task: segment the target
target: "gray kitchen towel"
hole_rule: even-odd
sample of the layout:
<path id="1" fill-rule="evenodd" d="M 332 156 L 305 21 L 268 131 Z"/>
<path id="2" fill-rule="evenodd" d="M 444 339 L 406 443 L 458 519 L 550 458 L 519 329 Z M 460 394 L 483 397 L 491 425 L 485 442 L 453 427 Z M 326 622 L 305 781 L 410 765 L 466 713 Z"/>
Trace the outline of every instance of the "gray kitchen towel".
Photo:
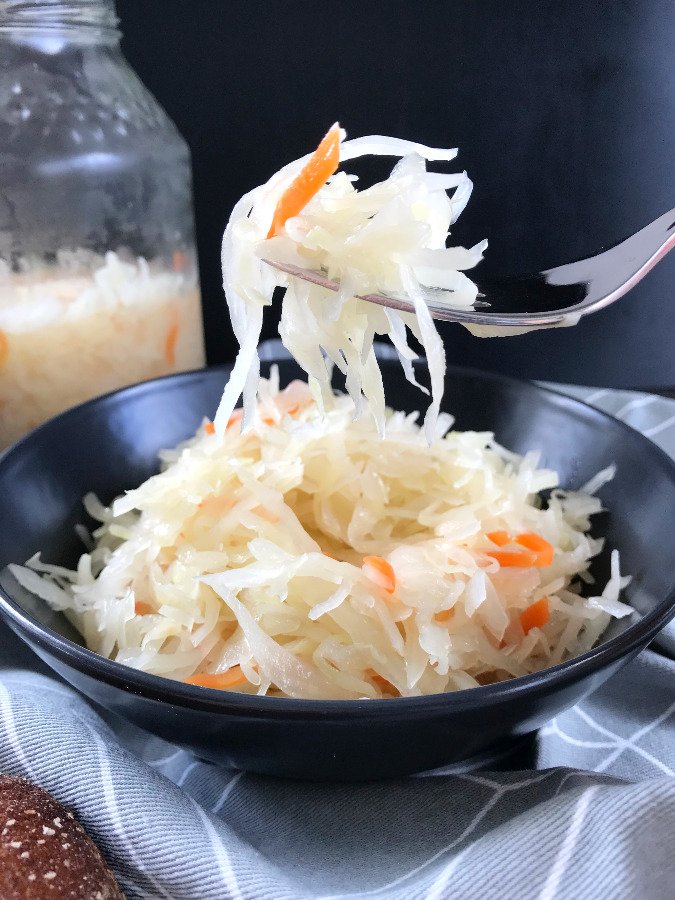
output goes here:
<path id="1" fill-rule="evenodd" d="M 188 753 L 111 716 L 101 717 L 74 691 L 53 676 L 2 626 L 0 632 L 0 771 L 27 776 L 73 807 L 104 853 L 129 898 L 173 898 L 177 900 L 220 900 L 258 898 L 475 898 L 486 900 L 573 898 L 666 900 L 675 896 L 675 629 L 667 628 L 653 650 L 646 650 L 589 698 L 549 723 L 537 736 L 489 772 L 459 774 L 437 773 L 381 783 L 342 785 L 291 782 L 231 771 L 200 761 Z M 675 401 L 632 392 L 556 386 L 561 390 L 617 415 L 675 455 Z"/>

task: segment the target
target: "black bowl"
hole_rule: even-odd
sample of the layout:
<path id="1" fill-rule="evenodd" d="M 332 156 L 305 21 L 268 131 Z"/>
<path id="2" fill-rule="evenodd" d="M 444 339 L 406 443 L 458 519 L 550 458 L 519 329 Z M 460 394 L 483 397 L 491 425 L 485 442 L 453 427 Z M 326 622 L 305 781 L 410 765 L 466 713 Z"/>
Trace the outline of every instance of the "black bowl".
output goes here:
<path id="1" fill-rule="evenodd" d="M 599 492 L 609 512 L 596 519 L 593 533 L 606 535 L 608 546 L 620 548 L 622 569 L 634 577 L 625 595 L 637 612 L 612 624 L 599 646 L 582 656 L 539 673 L 500 684 L 422 698 L 357 701 L 310 701 L 260 697 L 203 689 L 135 671 L 88 651 L 64 618 L 21 589 L 6 569 L 7 563 L 22 562 L 39 549 L 46 560 L 72 564 L 81 551 L 72 526 L 85 519 L 80 498 L 91 489 L 106 501 L 157 471 L 157 451 L 193 434 L 203 416 L 213 414 L 229 370 L 220 368 L 159 379 L 84 404 L 48 422 L 10 449 L 0 460 L 0 612 L 12 629 L 63 678 L 95 702 L 210 761 L 251 771 L 298 778 L 356 780 L 387 777 L 485 758 L 506 742 L 527 735 L 595 689 L 643 648 L 675 613 L 673 517 L 675 506 L 675 464 L 638 432 L 580 402 L 530 384 L 478 372 L 449 368 L 444 406 L 455 415 L 458 429 L 493 430 L 500 442 L 514 451 L 541 450 L 543 464 L 559 471 L 563 487 L 577 488 L 611 462 L 617 463 L 617 477 Z M 416 409 L 420 394 L 404 380 L 396 363 L 382 363 L 388 399 L 399 409 Z M 280 362 L 282 383 L 299 375 L 294 363 Z M 607 575 L 607 553 L 595 564 L 599 578 Z"/>

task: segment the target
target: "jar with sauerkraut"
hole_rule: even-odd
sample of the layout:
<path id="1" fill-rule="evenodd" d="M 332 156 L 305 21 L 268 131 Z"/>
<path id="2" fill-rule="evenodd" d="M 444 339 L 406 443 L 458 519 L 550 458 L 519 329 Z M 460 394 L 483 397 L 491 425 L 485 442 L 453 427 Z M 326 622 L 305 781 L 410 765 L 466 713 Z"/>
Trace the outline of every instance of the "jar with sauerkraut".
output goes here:
<path id="1" fill-rule="evenodd" d="M 0 449 L 55 413 L 93 396 L 152 377 L 204 365 L 201 307 L 194 241 L 189 149 L 170 119 L 127 64 L 119 47 L 120 34 L 112 0 L 0 0 Z"/>

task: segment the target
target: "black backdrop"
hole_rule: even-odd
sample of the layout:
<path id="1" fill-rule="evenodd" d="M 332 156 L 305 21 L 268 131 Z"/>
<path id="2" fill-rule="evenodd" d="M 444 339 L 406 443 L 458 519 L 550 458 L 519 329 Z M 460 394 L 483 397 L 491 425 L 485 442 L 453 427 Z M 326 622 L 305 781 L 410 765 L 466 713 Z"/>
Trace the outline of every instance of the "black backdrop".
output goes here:
<path id="1" fill-rule="evenodd" d="M 117 0 L 127 58 L 179 127 L 192 149 L 197 225 L 209 359 L 213 363 L 232 358 L 236 348 L 226 315 L 219 269 L 219 240 L 233 202 L 248 188 L 264 180 L 283 163 L 310 150 L 336 118 L 352 136 L 380 132 L 461 149 L 458 161 L 475 181 L 474 195 L 453 233 L 459 243 L 490 239 L 485 271 L 512 272 L 545 268 L 588 254 L 637 230 L 674 204 L 675 115 L 675 4 L 670 0 L 521 0 L 517 4 L 496 0 L 268 0 Z M 675 252 L 629 296 L 574 328 L 505 339 L 477 340 L 457 326 L 441 326 L 450 361 L 531 377 L 613 386 L 675 386 L 672 315 L 675 308 Z M 264 326 L 267 337 L 277 330 L 273 312 Z"/>

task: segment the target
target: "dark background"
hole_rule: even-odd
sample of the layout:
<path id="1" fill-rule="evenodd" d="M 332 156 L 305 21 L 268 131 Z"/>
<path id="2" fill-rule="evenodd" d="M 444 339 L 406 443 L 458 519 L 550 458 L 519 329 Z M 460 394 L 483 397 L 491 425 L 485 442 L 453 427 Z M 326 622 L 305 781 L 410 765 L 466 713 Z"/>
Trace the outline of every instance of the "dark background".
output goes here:
<path id="1" fill-rule="evenodd" d="M 467 169 L 475 184 L 474 195 L 452 234 L 459 244 L 489 238 L 485 273 L 538 270 L 588 255 L 634 232 L 675 204 L 675 4 L 670 0 L 608 0 L 604 2 L 467 0 L 124 0 L 117 0 L 125 53 L 137 72 L 174 120 L 192 149 L 197 227 L 209 361 L 230 360 L 237 349 L 227 319 L 219 268 L 220 239 L 232 205 L 245 190 L 266 180 L 282 164 L 310 150 L 336 118 L 352 136 L 381 132 L 460 149 L 457 165 Z M 441 325 L 450 361 L 524 376 L 607 386 L 675 387 L 674 328 L 675 252 L 625 299 L 573 328 L 504 339 L 478 340 L 458 326 Z M 276 333 L 274 313 L 265 325 L 265 337 Z"/>

